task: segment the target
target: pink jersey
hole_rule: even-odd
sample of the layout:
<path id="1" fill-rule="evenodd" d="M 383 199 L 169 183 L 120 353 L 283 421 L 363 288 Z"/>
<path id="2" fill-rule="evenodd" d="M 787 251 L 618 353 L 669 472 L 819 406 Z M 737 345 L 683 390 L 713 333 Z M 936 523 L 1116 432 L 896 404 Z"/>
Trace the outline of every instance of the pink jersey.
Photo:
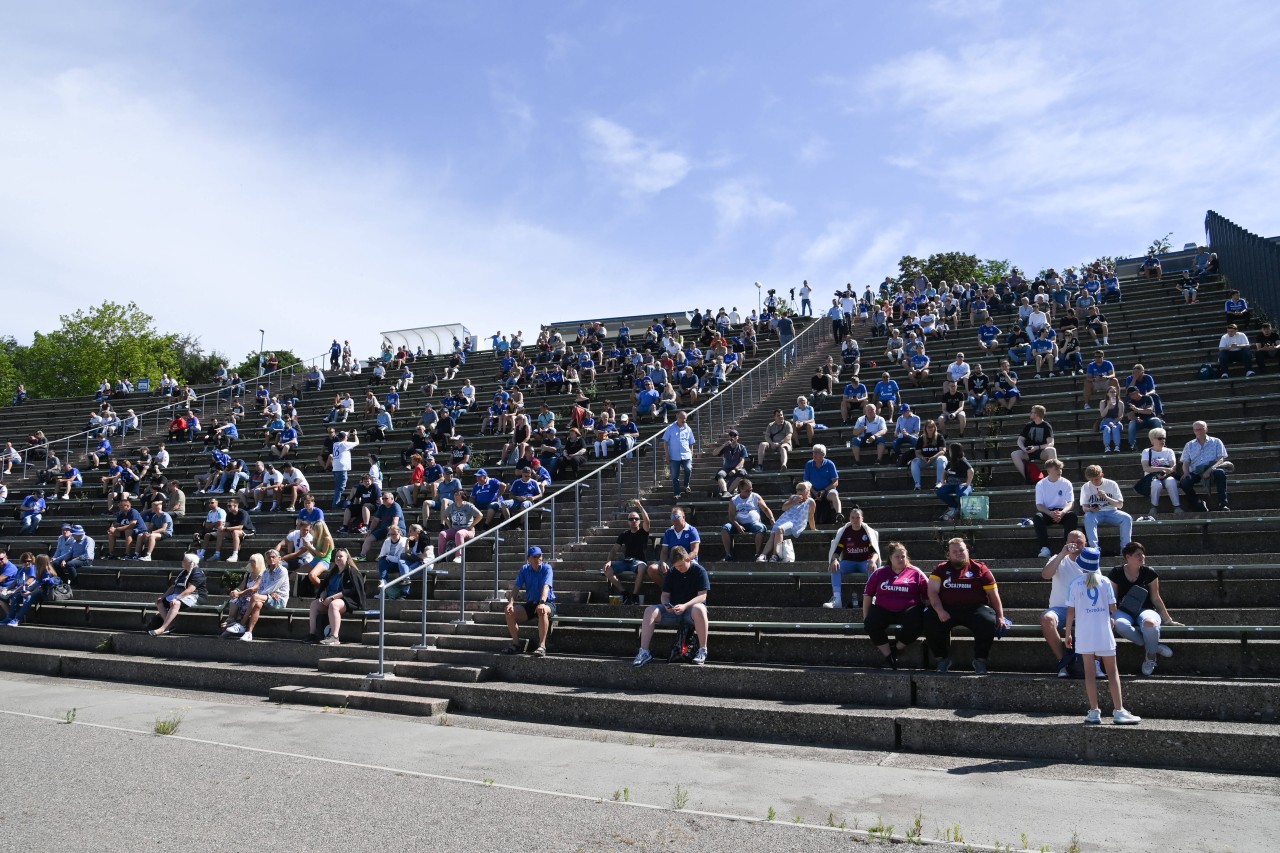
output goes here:
<path id="1" fill-rule="evenodd" d="M 896 574 L 891 567 L 883 566 L 870 575 L 863 594 L 874 599 L 873 604 L 891 612 L 900 613 L 927 600 L 928 579 L 921 570 L 909 564 L 900 574 Z"/>

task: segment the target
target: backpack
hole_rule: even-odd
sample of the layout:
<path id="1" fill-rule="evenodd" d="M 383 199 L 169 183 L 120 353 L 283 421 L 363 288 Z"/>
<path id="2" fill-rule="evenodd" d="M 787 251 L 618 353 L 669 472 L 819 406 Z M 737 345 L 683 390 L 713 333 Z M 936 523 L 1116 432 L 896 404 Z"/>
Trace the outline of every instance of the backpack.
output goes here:
<path id="1" fill-rule="evenodd" d="M 1214 367 L 1207 363 L 1203 363 L 1198 370 L 1198 378 L 1202 380 L 1212 380 L 1215 376 Z"/>
<path id="2" fill-rule="evenodd" d="M 1026 464 L 1026 477 L 1029 485 L 1034 485 L 1044 478 L 1045 474 L 1039 465 L 1034 461 L 1028 461 Z"/>
<path id="3" fill-rule="evenodd" d="M 677 631 L 675 640 L 670 650 L 668 660 L 673 663 L 687 663 L 692 661 L 696 651 L 696 634 L 693 626 L 686 622 L 682 622 Z"/>

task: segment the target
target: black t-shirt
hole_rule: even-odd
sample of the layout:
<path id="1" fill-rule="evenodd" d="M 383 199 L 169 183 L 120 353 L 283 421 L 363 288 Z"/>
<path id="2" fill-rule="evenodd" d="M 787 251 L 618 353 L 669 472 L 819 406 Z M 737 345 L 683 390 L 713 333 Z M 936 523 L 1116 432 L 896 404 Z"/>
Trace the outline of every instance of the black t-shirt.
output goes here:
<path id="1" fill-rule="evenodd" d="M 948 458 L 948 463 L 946 467 L 945 473 L 948 480 L 954 480 L 959 483 L 966 483 L 972 467 L 968 461 L 964 459 L 952 459 Z"/>
<path id="2" fill-rule="evenodd" d="M 243 528 L 246 524 L 247 516 L 245 509 L 241 508 L 233 511 L 227 510 L 225 526 L 230 528 L 239 527 Z"/>
<path id="3" fill-rule="evenodd" d="M 628 529 L 617 536 L 616 544 L 623 546 L 623 558 L 643 561 L 647 559 L 646 555 L 650 534 L 641 527 L 634 531 Z"/>
<path id="4" fill-rule="evenodd" d="M 1280 344 L 1280 333 L 1273 331 L 1270 333 L 1265 333 L 1259 332 L 1255 337 L 1255 342 L 1260 348 L 1268 346 L 1275 347 Z"/>
<path id="5" fill-rule="evenodd" d="M 974 373 L 969 378 L 969 386 L 971 391 L 976 395 L 985 394 L 988 388 L 990 382 L 990 378 L 986 373 L 978 374 Z"/>
<path id="6" fill-rule="evenodd" d="M 1026 446 L 1042 446 L 1046 444 L 1049 438 L 1053 437 L 1053 429 L 1047 420 L 1037 424 L 1033 421 L 1029 421 L 1020 432 Z"/>
<path id="7" fill-rule="evenodd" d="M 664 575 L 663 591 L 669 595 L 669 600 L 672 605 L 684 604 L 704 591 L 709 590 L 709 578 L 705 569 L 695 562 L 691 564 L 687 572 L 681 572 L 673 567 Z"/>
<path id="8" fill-rule="evenodd" d="M 940 433 L 930 437 L 927 433 L 922 432 L 916 448 L 922 456 L 926 458 L 933 456 L 942 451 L 945 446 L 945 439 Z"/>
<path id="9" fill-rule="evenodd" d="M 957 391 L 944 393 L 941 397 L 941 401 L 945 412 L 952 413 L 958 411 L 966 400 L 966 395 L 961 392 Z"/>
<path id="10" fill-rule="evenodd" d="M 1152 582 L 1158 580 L 1158 574 L 1144 564 L 1140 569 L 1136 581 L 1131 581 L 1127 578 L 1123 565 L 1113 568 L 1108 575 L 1108 579 L 1115 584 L 1117 593 L 1116 597 L 1117 603 L 1122 602 L 1133 586 L 1142 586 L 1149 590 Z M 1151 600 L 1149 592 L 1137 610 L 1150 609 Z M 1134 612 L 1135 616 L 1140 614 Z"/>

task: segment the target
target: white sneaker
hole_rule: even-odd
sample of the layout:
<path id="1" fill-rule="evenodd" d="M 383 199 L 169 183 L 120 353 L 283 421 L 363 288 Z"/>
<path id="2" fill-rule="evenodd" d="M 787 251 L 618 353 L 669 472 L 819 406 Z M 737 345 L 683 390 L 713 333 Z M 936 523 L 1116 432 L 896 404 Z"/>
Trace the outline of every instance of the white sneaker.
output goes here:
<path id="1" fill-rule="evenodd" d="M 1117 725 L 1135 725 L 1141 722 L 1142 718 L 1132 714 L 1124 709 L 1118 709 L 1113 714 L 1113 722 Z"/>
<path id="2" fill-rule="evenodd" d="M 238 562 L 239 558 L 238 551 L 233 553 L 228 557 L 226 562 L 230 563 L 234 563 Z"/>
<path id="3" fill-rule="evenodd" d="M 1051 555 L 1051 550 L 1047 547 L 1042 547 L 1037 555 L 1041 558 L 1049 558 Z"/>
<path id="4" fill-rule="evenodd" d="M 1103 667 L 1101 663 L 1095 658 L 1095 676 L 1100 679 L 1106 679 L 1107 677 Z"/>
<path id="5" fill-rule="evenodd" d="M 1101 724 L 1101 714 L 1100 709 L 1095 708 L 1088 711 L 1084 722 L 1087 724 Z"/>
<path id="6" fill-rule="evenodd" d="M 152 555 L 143 555 L 138 557 L 138 561 L 148 562 L 152 561 Z"/>
<path id="7" fill-rule="evenodd" d="M 1156 520 L 1153 515 L 1147 514 L 1148 515 L 1143 515 L 1134 520 L 1137 523 L 1153 522 Z"/>
<path id="8" fill-rule="evenodd" d="M 243 641 L 253 641 L 254 637 L 251 631 L 245 631 L 240 638 Z"/>
<path id="9" fill-rule="evenodd" d="M 1145 659 L 1141 665 L 1141 671 L 1144 676 L 1151 676 L 1156 669 L 1157 663 L 1155 659 Z"/>
<path id="10" fill-rule="evenodd" d="M 1159 656 L 1168 658 L 1173 656 L 1173 650 L 1168 646 L 1164 644 L 1159 644 L 1157 648 L 1157 652 Z"/>
<path id="11" fill-rule="evenodd" d="M 758 562 L 768 562 L 768 556 L 762 553 L 756 556 L 755 561 Z"/>
<path id="12" fill-rule="evenodd" d="M 843 605 L 841 599 L 833 596 L 829 601 L 825 602 L 822 606 L 823 608 L 832 609 L 842 609 Z"/>

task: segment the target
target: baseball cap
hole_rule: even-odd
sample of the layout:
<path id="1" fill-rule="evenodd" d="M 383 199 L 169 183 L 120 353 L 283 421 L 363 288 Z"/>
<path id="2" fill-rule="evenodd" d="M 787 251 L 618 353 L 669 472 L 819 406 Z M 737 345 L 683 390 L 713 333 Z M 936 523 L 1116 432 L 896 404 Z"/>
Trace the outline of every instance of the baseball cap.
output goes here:
<path id="1" fill-rule="evenodd" d="M 485 469 L 479 469 L 476 473 L 476 478 L 483 477 L 488 477 L 489 475 Z"/>
<path id="2" fill-rule="evenodd" d="M 528 549 L 527 554 L 528 557 L 542 556 L 543 553 L 541 548 L 537 546 L 533 546 Z"/>
<path id="3" fill-rule="evenodd" d="M 904 412 L 911 411 L 911 408 L 909 404 L 903 403 L 900 407 L 900 411 Z"/>
<path id="4" fill-rule="evenodd" d="M 72 530 L 72 526 L 69 524 L 64 524 L 61 526 L 61 530 L 66 531 Z"/>

